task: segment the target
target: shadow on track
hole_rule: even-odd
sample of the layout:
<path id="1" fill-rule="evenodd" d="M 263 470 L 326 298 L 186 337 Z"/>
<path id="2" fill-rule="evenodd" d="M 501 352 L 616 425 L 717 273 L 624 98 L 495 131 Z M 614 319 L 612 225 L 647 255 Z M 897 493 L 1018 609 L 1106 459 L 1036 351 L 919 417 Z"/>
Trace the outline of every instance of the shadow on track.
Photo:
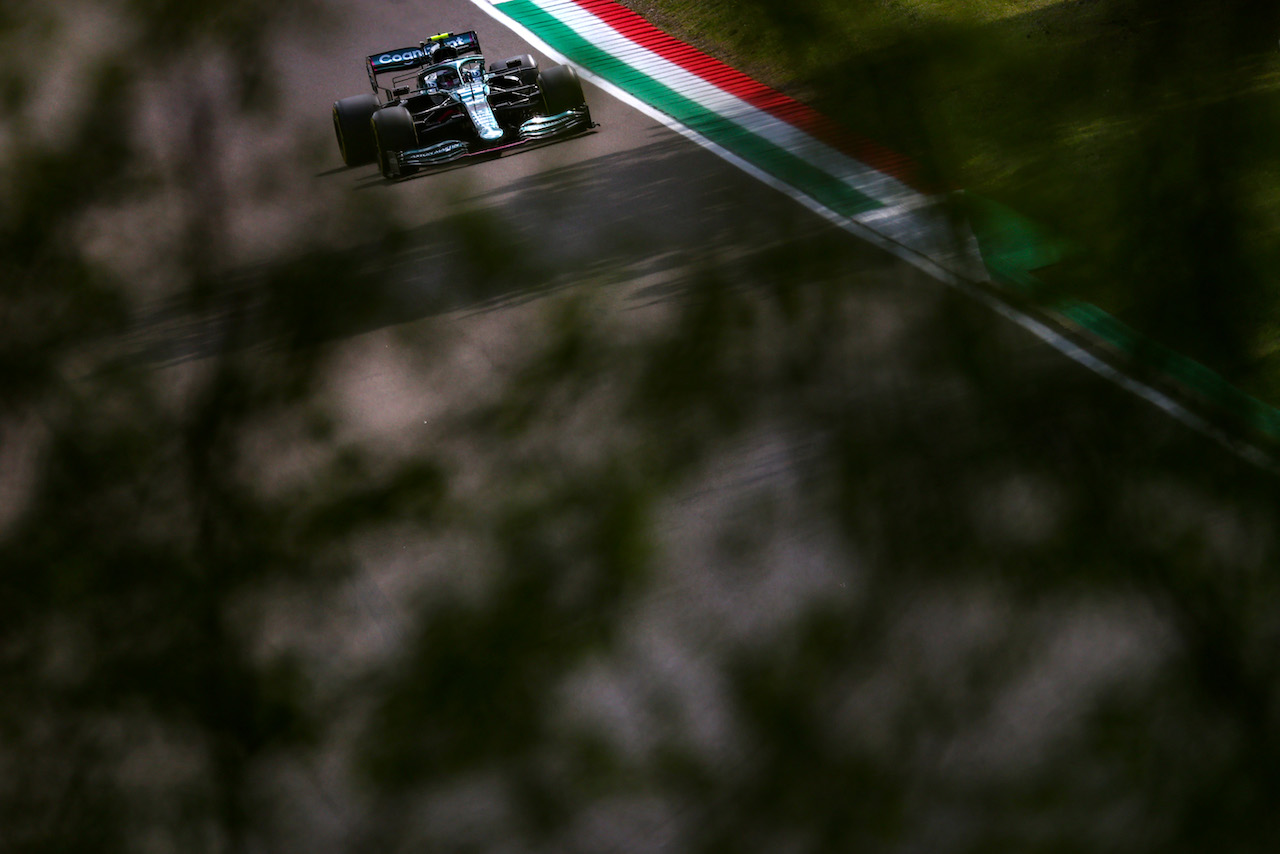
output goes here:
<path id="1" fill-rule="evenodd" d="M 695 286 L 691 271 L 728 262 L 748 267 L 761 262 L 803 273 L 868 268 L 888 259 L 819 224 L 798 206 L 778 205 L 775 191 L 741 182 L 725 182 L 706 168 L 707 154 L 666 137 L 637 150 L 561 165 L 460 201 L 428 225 L 388 232 L 375 241 L 230 274 L 198 312 L 177 304 L 155 304 L 139 324 L 132 344 L 141 358 L 169 363 L 201 358 L 221 347 L 220 329 L 232 306 L 274 317 L 282 300 L 318 320 L 304 335 L 312 344 L 455 312 L 486 311 L 532 300 L 574 287 L 619 287 L 635 281 L 647 282 L 633 294 L 642 304 L 680 298 Z M 252 346 L 298 343 L 296 328 L 287 342 L 273 340 L 268 324 L 262 324 Z M 397 187 L 375 179 L 390 193 Z"/>

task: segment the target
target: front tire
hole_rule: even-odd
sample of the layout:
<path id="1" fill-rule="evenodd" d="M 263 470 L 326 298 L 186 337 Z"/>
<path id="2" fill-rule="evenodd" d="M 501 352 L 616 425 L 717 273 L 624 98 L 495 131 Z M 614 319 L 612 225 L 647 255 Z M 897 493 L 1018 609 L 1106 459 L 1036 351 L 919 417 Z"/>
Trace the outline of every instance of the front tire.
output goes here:
<path id="1" fill-rule="evenodd" d="M 400 106 L 383 108 L 373 114 L 370 122 L 380 171 L 385 178 L 390 179 L 410 174 L 417 171 L 416 167 L 400 168 L 396 162 L 394 154 L 419 147 L 412 117 L 408 110 Z"/>
<path id="2" fill-rule="evenodd" d="M 333 122 L 339 148 L 344 164 L 349 167 L 362 165 L 373 162 L 376 158 L 376 148 L 370 121 L 380 105 L 376 97 L 372 95 L 361 95 L 341 99 L 333 104 Z"/>
<path id="3" fill-rule="evenodd" d="M 537 77 L 537 85 L 542 94 L 547 115 L 556 115 L 585 105 L 585 97 L 577 74 L 571 66 L 557 65 L 542 71 Z"/>

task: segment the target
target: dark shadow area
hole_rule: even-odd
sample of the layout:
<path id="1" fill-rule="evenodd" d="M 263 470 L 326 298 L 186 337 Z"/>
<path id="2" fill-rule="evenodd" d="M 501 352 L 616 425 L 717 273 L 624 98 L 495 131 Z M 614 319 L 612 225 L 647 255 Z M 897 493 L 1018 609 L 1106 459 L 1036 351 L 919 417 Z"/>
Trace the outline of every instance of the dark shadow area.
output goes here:
<path id="1" fill-rule="evenodd" d="M 829 226 L 815 223 L 801 208 L 761 202 L 783 200 L 767 189 L 722 182 L 705 168 L 706 154 L 664 133 L 664 140 L 636 149 L 561 166 L 467 198 L 428 225 L 389 232 L 372 242 L 227 274 L 195 316 L 185 296 L 147 308 L 131 338 L 134 351 L 143 359 L 169 364 L 210 356 L 222 344 L 225 324 L 239 321 L 234 312 L 246 312 L 258 331 L 246 346 L 314 344 L 450 313 L 498 310 L 581 286 L 596 290 L 655 277 L 663 282 L 643 287 L 634 297 L 647 304 L 689 292 L 695 270 L 731 260 L 749 270 L 755 260 L 798 271 L 869 266 L 887 261 L 881 253 L 850 241 Z M 284 329 L 273 318 L 290 318 Z"/>
<path id="2" fill-rule="evenodd" d="M 1069 260 L 1045 274 L 1037 299 L 1051 305 L 1067 296 L 1095 304 L 1159 344 L 1184 354 L 1273 405 L 1278 402 L 1275 351 L 1280 204 L 1275 140 L 1280 129 L 1279 51 L 1280 14 L 1274 4 L 1249 0 L 1186 6 L 1143 0 L 1033 4 L 1026 12 L 1011 4 L 850 3 L 836 8 L 822 2 L 755 0 L 732 11 L 757 26 L 713 29 L 709 23 L 730 15 L 729 4 L 712 2 L 694 10 L 659 1 L 631 3 L 694 38 L 761 72 L 776 85 L 802 94 L 848 128 L 915 158 L 931 186 L 963 188 L 1001 201 L 1074 247 Z M 1151 347 L 1140 357 L 1161 359 Z"/>
<path id="3" fill-rule="evenodd" d="M 231 182 L 211 116 L 258 115 L 265 82 L 248 73 L 308 7 L 194 3 L 152 5 L 88 82 L 59 146 L 5 148 L 0 166 L 11 179 L 0 225 L 0 852 L 131 851 L 752 852 L 1270 852 L 1279 833 L 1278 481 L 983 307 L 866 247 L 669 135 L 639 150 L 571 162 L 459 200 L 409 228 L 355 192 L 313 238 L 250 270 L 231 267 L 232 217 L 254 193 L 294 195 L 296 186 Z M 191 106 L 148 136 L 140 82 L 162 70 Z M 42 102 L 18 85 L 5 90 L 16 127 L 40 127 Z M 480 328 L 505 352 L 499 369 L 461 338 Z M 148 228 L 109 239 L 86 224 L 119 216 Z M 21 58 L 0 52 L 5 80 L 30 81 Z M 50 45 L 77 19 L 46 8 Z M 120 273 L 137 247 L 154 283 Z M 17 25 L 0 12 L 0 35 L 14 40 Z"/>
<path id="4" fill-rule="evenodd" d="M 458 425 L 468 440 L 496 452 L 505 493 L 483 511 L 494 534 L 493 581 L 481 604 L 462 592 L 429 600 L 366 732 L 361 761 L 386 800 L 362 845 L 411 838 L 428 847 L 490 849 L 513 837 L 540 850 L 645 850 L 657 835 L 669 851 L 771 850 L 787 843 L 819 851 L 1014 848 L 1192 850 L 1211 841 L 1264 851 L 1275 825 L 1265 804 L 1276 791 L 1269 622 L 1254 605 L 1274 599 L 1276 481 L 1014 330 L 999 330 L 986 310 L 948 291 L 900 302 L 901 278 L 828 273 L 792 280 L 756 260 L 749 267 L 704 269 L 671 326 L 630 346 L 615 323 L 572 322 L 508 382 L 508 395 Z M 424 791 L 430 822 L 398 821 L 405 791 Z M 583 456 L 582 409 L 605 421 L 596 452 Z"/>

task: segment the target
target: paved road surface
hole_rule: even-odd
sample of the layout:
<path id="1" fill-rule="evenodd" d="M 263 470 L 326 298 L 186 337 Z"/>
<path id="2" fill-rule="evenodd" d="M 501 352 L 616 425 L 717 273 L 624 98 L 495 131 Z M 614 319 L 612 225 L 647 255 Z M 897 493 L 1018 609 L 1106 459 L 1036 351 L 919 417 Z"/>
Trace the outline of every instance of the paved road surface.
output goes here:
<path id="1" fill-rule="evenodd" d="M 455 530 L 396 525 L 352 546 L 363 573 L 317 614 L 289 605 L 273 625 L 272 643 L 303 646 L 338 696 L 361 667 L 392 660 L 417 633 L 422 590 L 484 597 L 515 567 L 502 545 L 581 548 L 576 529 L 631 489 L 657 530 L 651 583 L 610 602 L 611 642 L 544 685 L 555 726 L 594 732 L 640 780 L 674 743 L 722 784 L 703 799 L 643 790 L 583 801 L 562 850 L 677 850 L 788 749 L 734 702 L 729 678 L 748 660 L 790 674 L 806 666 L 796 650 L 810 618 L 853 627 L 846 668 L 819 655 L 807 681 L 785 686 L 799 706 L 820 710 L 818 731 L 875 750 L 901 750 L 900 723 L 920 699 L 957 712 L 933 733 L 932 779 L 978 785 L 1015 778 L 1026 762 L 1072 744 L 1077 719 L 1101 693 L 1153 671 L 1205 623 L 1189 590 L 1232 603 L 1234 579 L 1255 577 L 1276 554 L 1270 478 L 919 272 L 857 241 L 661 126 L 588 85 L 597 134 L 391 185 L 369 168 L 341 169 L 328 122 L 332 100 L 364 90 L 363 56 L 441 30 L 476 29 L 488 55 L 515 55 L 531 49 L 464 0 L 333 2 L 334 26 L 281 41 L 279 124 L 216 134 L 208 189 L 228 195 L 228 267 L 243 269 L 320 244 L 352 248 L 392 299 L 330 332 L 324 399 L 343 436 L 390 460 L 429 452 L 455 476 L 449 499 L 483 512 Z M 358 751 L 344 741 L 290 782 L 299 813 L 291 833 L 313 850 L 339 850 L 356 839 L 420 840 L 418 851 L 521 833 L 508 809 L 513 793 L 482 770 L 431 780 L 418 820 L 355 793 L 344 762 Z M 286 483 L 308 469 L 307 452 L 267 437 L 258 452 L 264 484 Z M 197 367 L 218 335 L 215 330 L 175 339 L 154 328 L 175 378 Z M 986 705 L 966 718 L 964 674 L 1015 645 Z M 588 318 L 584 360 L 541 361 L 575 311 Z M 472 407 L 502 398 L 528 404 L 520 431 L 492 413 L 468 421 Z M 502 514 L 526 499 L 539 509 L 526 531 Z M 922 822 L 915 842 L 936 847 L 952 825 Z M 655 368 L 629 348 L 656 341 Z M 395 245 L 382 244 L 381 217 L 399 228 Z M 527 371 L 542 364 L 574 367 L 564 374 Z M 295 147 L 327 161 L 283 159 Z M 686 339 L 664 337 L 679 323 L 692 332 Z M 637 387 L 647 411 L 627 410 Z"/>

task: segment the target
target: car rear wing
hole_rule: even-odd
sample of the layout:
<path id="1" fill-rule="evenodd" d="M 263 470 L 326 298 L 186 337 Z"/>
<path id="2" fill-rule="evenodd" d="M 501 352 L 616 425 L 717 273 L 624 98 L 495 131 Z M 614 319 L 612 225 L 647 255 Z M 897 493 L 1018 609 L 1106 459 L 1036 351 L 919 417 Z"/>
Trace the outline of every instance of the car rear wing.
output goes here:
<path id="1" fill-rule="evenodd" d="M 415 46 L 392 50 L 369 56 L 367 60 L 367 69 L 370 82 L 375 94 L 378 90 L 377 77 L 383 73 L 413 69 L 430 65 L 449 55 L 480 54 L 479 36 L 473 31 L 455 34 L 443 33 L 431 37 Z"/>

